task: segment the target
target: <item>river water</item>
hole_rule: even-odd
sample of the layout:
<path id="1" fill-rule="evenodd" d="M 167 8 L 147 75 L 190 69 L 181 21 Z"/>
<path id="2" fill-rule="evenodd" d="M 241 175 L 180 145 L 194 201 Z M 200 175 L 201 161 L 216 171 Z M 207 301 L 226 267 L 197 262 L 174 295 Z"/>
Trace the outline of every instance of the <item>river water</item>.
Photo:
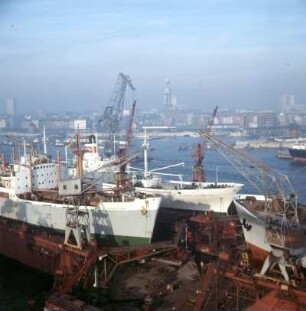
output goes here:
<path id="1" fill-rule="evenodd" d="M 52 286 L 52 278 L 35 270 L 27 268 L 20 264 L 0 256 L 0 311 L 22 311 L 27 310 L 27 302 L 31 300 L 41 301 Z M 192 174 L 192 165 L 195 159 L 190 155 L 195 152 L 194 145 L 200 142 L 199 138 L 187 137 L 156 139 L 150 140 L 150 147 L 149 156 L 151 159 L 148 164 L 150 169 L 159 168 L 181 162 L 185 163 L 184 167 L 177 167 L 166 171 L 170 173 L 183 175 L 184 180 L 191 180 Z M 299 202 L 306 204 L 306 165 L 298 165 L 289 159 L 280 159 L 276 157 L 276 150 L 248 150 L 248 155 L 277 170 L 288 176 L 297 195 Z M 236 182 L 245 184 L 241 191 L 243 193 L 254 193 L 252 186 L 229 164 L 227 160 L 215 150 L 211 149 L 206 150 L 203 162 L 207 181 L 213 181 Z M 143 143 L 137 140 L 132 148 L 136 149 Z M 143 163 L 132 163 L 132 165 L 138 167 L 142 167 Z M 63 148 L 60 154 L 64 154 Z M 184 151 L 179 151 L 179 149 L 184 149 Z"/>

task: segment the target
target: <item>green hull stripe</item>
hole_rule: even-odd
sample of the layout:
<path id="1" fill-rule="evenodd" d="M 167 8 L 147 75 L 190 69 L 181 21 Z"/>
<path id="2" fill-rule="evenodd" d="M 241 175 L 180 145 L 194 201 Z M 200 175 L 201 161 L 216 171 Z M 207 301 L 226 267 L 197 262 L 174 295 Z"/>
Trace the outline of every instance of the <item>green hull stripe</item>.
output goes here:
<path id="1" fill-rule="evenodd" d="M 121 245 L 126 245 L 124 246 L 133 245 L 146 245 L 150 244 L 150 239 L 148 238 L 137 237 L 123 236 L 118 236 L 106 235 L 108 236 L 95 235 L 95 237 L 98 243 L 104 244 Z"/>
<path id="2" fill-rule="evenodd" d="M 127 246 L 132 245 L 148 245 L 151 243 L 150 238 L 140 237 L 123 236 L 103 235 L 95 234 L 94 237 L 97 240 L 98 244 L 105 245 L 123 245 Z M 38 228 L 45 232 L 55 233 L 61 235 L 64 239 L 65 235 L 65 231 L 63 230 L 51 228 L 44 228 L 34 225 L 26 223 L 30 228 Z M 22 224 L 23 222 L 15 220 L 9 220 L 14 223 Z M 0 217 L 0 219 L 7 219 L 4 217 Z"/>

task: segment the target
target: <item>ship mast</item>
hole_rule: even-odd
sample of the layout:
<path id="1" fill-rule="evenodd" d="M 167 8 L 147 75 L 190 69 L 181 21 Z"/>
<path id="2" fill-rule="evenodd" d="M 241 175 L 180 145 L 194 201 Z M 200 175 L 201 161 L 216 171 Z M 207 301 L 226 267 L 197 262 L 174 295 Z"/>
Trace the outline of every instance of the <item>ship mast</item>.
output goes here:
<path id="1" fill-rule="evenodd" d="M 32 168 L 32 155 L 30 152 L 29 157 L 29 176 L 30 188 L 30 192 L 32 192 L 33 187 L 32 182 L 33 184 L 32 171 L 33 171 Z"/>
<path id="2" fill-rule="evenodd" d="M 148 176 L 148 148 L 149 146 L 147 133 L 146 129 L 148 128 L 144 127 L 144 141 L 143 145 L 144 155 L 144 178 L 147 178 Z"/>
<path id="3" fill-rule="evenodd" d="M 149 171 L 148 166 L 148 154 L 149 144 L 148 140 L 147 129 L 172 129 L 176 127 L 166 126 L 145 126 L 143 127 L 144 131 L 144 141 L 143 145 L 144 159 L 144 178 L 145 178 L 149 177 L 150 173 L 150 172 L 154 171 L 161 170 L 171 167 L 182 165 L 184 165 L 184 163 L 180 163 L 178 164 L 165 167 L 154 170 Z"/>
<path id="4" fill-rule="evenodd" d="M 24 159 L 26 165 L 26 154 L 27 156 L 26 149 L 26 143 L 24 138 L 23 143 L 24 155 Z"/>
<path id="5" fill-rule="evenodd" d="M 149 136 L 147 133 L 147 129 L 172 129 L 176 127 L 166 126 L 145 126 L 143 127 L 144 131 L 144 141 L 142 146 L 143 150 L 144 158 L 144 166 L 143 175 L 145 179 L 149 178 L 152 172 L 157 175 L 174 176 L 179 177 L 182 182 L 181 177 L 183 177 L 179 174 L 170 174 L 164 173 L 166 174 L 161 173 L 157 173 L 157 171 L 159 171 L 179 166 L 184 166 L 184 162 L 182 162 L 172 165 L 155 169 L 149 170 L 148 163 L 148 154 L 149 144 L 148 139 L 149 141 Z"/>
<path id="6" fill-rule="evenodd" d="M 58 184 L 61 180 L 61 164 L 60 153 L 58 149 L 57 153 L 57 157 L 58 169 Z"/>
<path id="7" fill-rule="evenodd" d="M 77 175 L 80 179 L 81 178 L 83 177 L 83 163 L 82 159 L 84 151 L 81 150 L 80 141 L 80 134 L 78 130 L 76 133 L 76 152 L 75 150 L 76 160 Z"/>
<path id="8" fill-rule="evenodd" d="M 45 126 L 44 124 L 43 135 L 43 146 L 44 154 L 47 155 L 47 151 L 46 136 Z"/>
<path id="9" fill-rule="evenodd" d="M 1 155 L 1 167 L 3 173 L 5 170 L 5 158 L 3 152 Z"/>

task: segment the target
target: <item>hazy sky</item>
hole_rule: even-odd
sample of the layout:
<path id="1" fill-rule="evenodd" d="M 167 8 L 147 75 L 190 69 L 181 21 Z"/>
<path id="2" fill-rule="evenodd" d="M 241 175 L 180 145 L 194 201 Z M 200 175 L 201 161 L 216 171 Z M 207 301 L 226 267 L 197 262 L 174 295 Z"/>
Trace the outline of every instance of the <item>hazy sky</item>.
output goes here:
<path id="1" fill-rule="evenodd" d="M 137 90 L 138 109 L 162 106 L 165 79 L 170 78 L 172 90 L 180 104 L 209 110 L 217 104 L 224 108 L 277 108 L 281 93 L 293 93 L 298 104 L 306 104 L 306 0 L 201 0 L 197 1 L 137 0 L 124 1 L 108 0 L 0 0 L 0 103 L 2 107 L 9 96 L 15 98 L 21 111 L 31 111 L 44 107 L 47 111 L 80 111 L 102 109 L 109 99 L 119 72 L 129 74 Z"/>

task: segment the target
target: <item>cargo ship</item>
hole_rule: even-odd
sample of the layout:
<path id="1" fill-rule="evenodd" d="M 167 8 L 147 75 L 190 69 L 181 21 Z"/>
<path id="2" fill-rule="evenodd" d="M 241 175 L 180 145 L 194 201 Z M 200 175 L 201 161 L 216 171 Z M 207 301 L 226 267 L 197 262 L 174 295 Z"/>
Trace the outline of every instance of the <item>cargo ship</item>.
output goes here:
<path id="1" fill-rule="evenodd" d="M 6 165 L 2 160 L 0 176 L 0 217 L 6 219 L 23 223 L 39 228 L 64 232 L 66 227 L 66 213 L 68 209 L 78 204 L 79 210 L 88 212 L 91 233 L 99 240 L 112 243 L 128 245 L 139 244 L 150 244 L 158 211 L 160 206 L 161 198 L 156 196 L 143 196 L 130 192 L 122 192 L 115 189 L 106 192 L 84 184 L 81 178 L 62 180 L 64 173 L 60 164 L 51 162 L 44 156 L 35 157 L 24 155 L 20 161 Z M 61 188 L 67 188 L 68 186 L 76 191 L 80 189 L 81 196 L 67 196 L 61 194 Z M 84 192 L 84 187 L 90 190 Z"/>
<path id="2" fill-rule="evenodd" d="M 288 150 L 290 155 L 295 161 L 300 162 L 306 162 L 306 143 L 299 143 L 294 145 L 290 148 Z"/>

